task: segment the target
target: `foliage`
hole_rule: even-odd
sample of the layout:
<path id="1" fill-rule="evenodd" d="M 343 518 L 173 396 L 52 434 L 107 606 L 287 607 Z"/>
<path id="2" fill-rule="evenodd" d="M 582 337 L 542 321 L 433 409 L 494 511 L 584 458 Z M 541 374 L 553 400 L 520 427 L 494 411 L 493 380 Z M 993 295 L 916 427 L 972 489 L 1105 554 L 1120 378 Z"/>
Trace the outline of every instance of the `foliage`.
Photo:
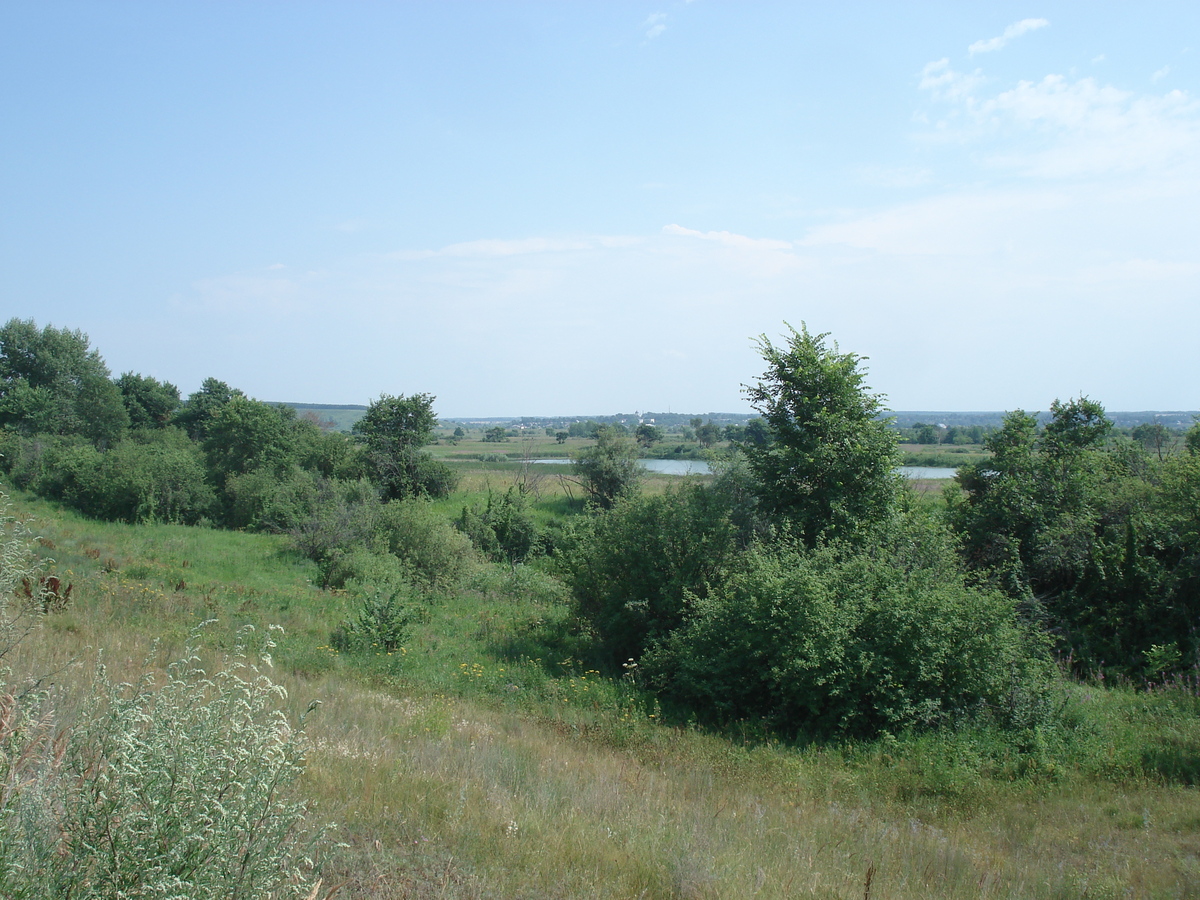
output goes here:
<path id="1" fill-rule="evenodd" d="M 411 605 L 413 588 L 405 582 L 388 581 L 382 586 L 367 587 L 358 591 L 356 615 L 340 624 L 331 636 L 331 646 L 341 651 L 374 651 L 390 654 L 400 649 L 410 634 L 416 615 Z"/>
<path id="2" fill-rule="evenodd" d="M 0 427 L 12 428 L 24 434 L 82 435 L 100 448 L 119 439 L 128 427 L 129 419 L 120 393 L 98 351 L 90 349 L 87 336 L 78 330 L 59 329 L 49 326 L 39 330 L 33 320 L 10 319 L 0 330 Z"/>
<path id="3" fill-rule="evenodd" d="M 723 437 L 723 429 L 710 420 L 695 429 L 696 438 L 702 448 L 710 448 Z"/>
<path id="4" fill-rule="evenodd" d="M 937 725 L 975 713 L 1010 727 L 1033 727 L 1048 711 L 1049 666 L 1036 655 L 1037 639 L 1019 626 L 1013 603 L 998 593 L 965 585 L 950 540 L 935 525 L 911 521 L 884 542 L 857 550 L 846 545 L 757 547 L 746 554 L 728 576 L 702 596 L 688 596 L 688 620 L 642 657 L 646 677 L 668 698 L 712 720 L 729 722 L 746 716 L 763 717 L 787 734 L 866 736 Z"/>
<path id="5" fill-rule="evenodd" d="M 409 579 L 424 587 L 441 587 L 455 584 L 471 570 L 477 559 L 469 537 L 459 532 L 422 497 L 378 503 L 370 486 L 364 483 L 323 482 L 311 510 L 288 530 L 298 550 L 320 566 L 325 587 L 341 588 L 349 581 L 377 582 L 388 579 Z"/>
<path id="6" fill-rule="evenodd" d="M 370 404 L 366 413 L 355 425 L 354 432 L 364 437 L 370 449 L 392 456 L 399 456 L 405 451 L 422 447 L 430 441 L 437 421 L 432 408 L 434 395 L 419 393 L 409 397 L 384 394 Z"/>
<path id="7" fill-rule="evenodd" d="M 384 395 L 370 404 L 364 417 L 355 424 L 354 432 L 365 439 L 373 470 L 373 477 L 380 485 L 385 499 L 402 499 L 415 496 L 445 497 L 453 490 L 457 480 L 448 466 L 420 451 L 432 438 L 436 420 L 432 407 L 434 395 L 419 393 L 409 397 Z"/>
<path id="8" fill-rule="evenodd" d="M 619 498 L 629 495 L 635 490 L 643 472 L 637 463 L 638 454 L 637 445 L 632 438 L 605 425 L 597 430 L 596 444 L 578 452 L 573 461 L 573 469 L 592 502 L 604 509 L 610 509 Z"/>
<path id="9" fill-rule="evenodd" d="M 657 496 L 635 497 L 619 502 L 611 510 L 581 525 L 561 555 L 561 570 L 584 617 L 592 623 L 610 659 L 618 663 L 640 656 L 645 649 L 684 623 L 690 597 L 702 597 L 737 550 L 737 531 L 729 516 L 728 497 L 699 485 L 686 485 Z"/>
<path id="10" fill-rule="evenodd" d="M 409 567 L 417 581 L 430 586 L 446 586 L 458 582 L 472 569 L 476 561 L 476 554 L 469 538 L 459 532 L 424 499 L 414 498 L 409 500 L 389 502 L 383 505 L 379 512 L 375 535 L 376 546 L 387 551 Z"/>
<path id="11" fill-rule="evenodd" d="M 168 424 L 173 414 L 180 405 L 180 393 L 176 386 L 168 382 L 161 382 L 154 378 L 127 371 L 116 380 L 116 384 L 121 394 L 132 428 L 160 428 Z"/>
<path id="12" fill-rule="evenodd" d="M 753 407 L 762 415 L 770 434 L 771 442 L 746 441 L 745 450 L 749 464 L 759 481 L 763 508 L 787 521 L 806 544 L 813 547 L 820 538 L 851 536 L 888 515 L 897 491 L 895 435 L 881 416 L 882 397 L 866 390 L 858 356 L 825 346 L 826 334 L 812 335 L 803 326 L 800 333 L 791 328 L 786 347 L 776 347 L 763 335 L 758 346 L 769 367 L 760 379 L 745 390 Z"/>
<path id="13" fill-rule="evenodd" d="M 210 377 L 204 380 L 200 390 L 191 394 L 183 405 L 177 409 L 173 419 L 174 423 L 184 429 L 193 440 L 202 441 L 207 437 L 211 425 L 223 407 L 236 397 L 245 397 L 242 392 L 217 379 Z"/>
<path id="14" fill-rule="evenodd" d="M 87 444 L 66 441 L 50 442 L 37 438 L 28 439 L 14 469 L 14 480 L 42 494 L 59 499 L 88 516 L 129 523 L 151 521 L 193 524 L 213 513 L 215 496 L 206 481 L 204 465 L 199 449 L 175 428 L 139 432 L 104 453 Z"/>
<path id="15" fill-rule="evenodd" d="M 39 769 L 11 785 L 0 813 L 0 894 L 7 897 L 259 898 L 265 896 L 306 896 L 309 840 L 305 825 L 306 805 L 292 795 L 292 786 L 303 770 L 304 739 L 278 709 L 285 693 L 262 672 L 273 644 L 265 640 L 254 654 L 241 646 L 215 675 L 207 675 L 193 646 L 169 668 L 161 688 L 149 674 L 135 685 L 113 685 L 101 668 L 92 699 L 54 749 L 43 743 Z"/>
<path id="16" fill-rule="evenodd" d="M 242 396 L 233 396 L 216 411 L 207 422 L 202 443 L 214 484 L 222 487 L 227 477 L 261 469 L 280 472 L 291 462 L 295 445 L 292 426 L 313 425 L 298 422 L 291 408 L 271 405 Z"/>
<path id="17" fill-rule="evenodd" d="M 527 498 L 516 486 L 512 486 L 501 495 L 489 489 L 485 504 L 463 508 L 456 525 L 484 555 L 493 561 L 504 561 L 514 564 L 525 561 L 534 550 L 538 539 L 538 528 L 529 512 Z"/>
<path id="18" fill-rule="evenodd" d="M 1019 410 L 1006 416 L 1003 427 L 986 440 L 993 459 L 960 469 L 961 494 L 950 493 L 951 520 L 961 536 L 969 565 L 1017 598 L 1057 636 L 1062 652 L 1085 671 L 1104 665 L 1130 675 L 1144 674 L 1150 649 L 1182 642 L 1182 652 L 1189 665 L 1197 661 L 1196 609 L 1200 609 L 1200 542 L 1196 527 L 1200 475 L 1190 454 L 1160 457 L 1143 446 L 1106 440 L 1111 426 L 1098 403 L 1085 398 L 1052 405 L 1053 418 L 1039 436 L 1033 418 Z"/>
<path id="19" fill-rule="evenodd" d="M 367 481 L 347 482 L 332 480 L 317 482 L 315 495 L 304 499 L 308 509 L 286 528 L 295 546 L 305 557 L 317 563 L 323 575 L 323 587 L 342 587 L 346 578 L 341 561 L 356 548 L 369 553 L 368 547 L 373 544 L 381 509 L 376 489 Z"/>
<path id="20" fill-rule="evenodd" d="M 488 429 L 484 433 L 484 442 L 495 442 L 493 443 L 506 442 L 509 440 L 507 429 L 503 426 L 498 425 Z"/>
<path id="21" fill-rule="evenodd" d="M 662 431 L 654 425 L 643 423 L 636 428 L 634 435 L 639 445 L 644 448 L 648 448 L 658 442 L 662 441 L 663 437 Z"/>
<path id="22" fill-rule="evenodd" d="M 1185 434 L 1185 445 L 1190 453 L 1200 455 L 1200 422 L 1198 422 Z"/>
<path id="23" fill-rule="evenodd" d="M 343 487 L 336 481 L 294 465 L 284 471 L 274 471 L 270 469 L 256 469 L 247 473 L 230 475 L 225 483 L 226 508 L 225 523 L 230 528 L 246 528 L 271 532 L 288 532 L 314 517 L 318 506 Z"/>

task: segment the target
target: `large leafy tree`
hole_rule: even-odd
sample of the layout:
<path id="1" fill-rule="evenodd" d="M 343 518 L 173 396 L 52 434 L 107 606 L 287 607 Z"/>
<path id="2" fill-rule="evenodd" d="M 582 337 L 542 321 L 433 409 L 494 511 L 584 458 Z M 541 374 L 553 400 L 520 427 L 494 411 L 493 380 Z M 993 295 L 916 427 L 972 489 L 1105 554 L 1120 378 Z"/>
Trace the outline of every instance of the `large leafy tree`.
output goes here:
<path id="1" fill-rule="evenodd" d="M 277 407 L 242 396 L 235 396 L 218 411 L 207 424 L 205 437 L 202 443 L 216 482 L 221 485 L 229 475 L 243 474 L 256 469 L 284 470 L 293 460 L 294 443 L 293 438 L 294 411 L 289 408 Z"/>
<path id="2" fill-rule="evenodd" d="M 1101 405 L 1084 397 L 1064 403 L 1057 400 L 1051 405 L 1052 418 L 1040 435 L 1035 417 L 1019 409 L 1007 414 L 1000 430 L 990 435 L 983 446 L 992 453 L 991 459 L 961 468 L 958 480 L 965 492 L 961 502 L 954 503 L 954 518 L 970 563 L 997 576 L 1011 594 L 1028 598 L 1058 593 L 1072 584 L 1090 554 L 1090 536 L 1098 526 L 1101 485 L 1120 476 L 1121 460 L 1103 447 L 1111 426 Z"/>
<path id="3" fill-rule="evenodd" d="M 775 346 L 764 334 L 757 343 L 768 368 L 757 382 L 744 390 L 764 422 L 770 439 L 764 442 L 748 441 L 743 449 L 759 484 L 763 509 L 788 522 L 805 544 L 814 545 L 822 537 L 849 537 L 888 514 L 893 505 L 898 487 L 896 438 L 883 414 L 883 396 L 868 391 L 860 364 L 863 358 L 825 344 L 826 334 L 810 334 L 804 325 L 799 332 L 790 326 L 785 347 Z"/>
<path id="4" fill-rule="evenodd" d="M 433 409 L 434 395 L 419 392 L 408 397 L 383 394 L 369 406 L 365 415 L 355 425 L 353 431 L 364 439 L 375 475 L 386 500 L 418 495 L 445 496 L 453 489 L 455 478 L 446 465 L 433 459 L 421 449 L 432 440 L 436 419 Z"/>
<path id="5" fill-rule="evenodd" d="M 39 329 L 33 320 L 12 319 L 0 329 L 0 425 L 28 434 L 81 435 L 101 447 L 120 439 L 130 423 L 122 397 L 98 351 L 90 349 L 88 337 L 79 330 L 57 329 L 51 326 Z"/>

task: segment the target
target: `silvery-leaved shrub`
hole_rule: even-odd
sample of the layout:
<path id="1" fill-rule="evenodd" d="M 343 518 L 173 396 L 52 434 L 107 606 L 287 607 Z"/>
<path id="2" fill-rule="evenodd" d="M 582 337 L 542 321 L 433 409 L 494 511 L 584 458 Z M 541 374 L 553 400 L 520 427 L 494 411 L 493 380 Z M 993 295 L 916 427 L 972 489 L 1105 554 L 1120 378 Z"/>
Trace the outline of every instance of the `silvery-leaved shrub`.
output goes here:
<path id="1" fill-rule="evenodd" d="M 306 807 L 293 790 L 303 768 L 304 736 L 280 710 L 285 691 L 267 676 L 271 638 L 248 628 L 239 633 L 238 647 L 213 674 L 207 672 L 194 645 L 159 678 L 148 674 L 135 684 L 114 684 L 101 667 L 86 706 L 68 723 L 55 722 L 48 693 L 16 689 L 5 672 L 0 676 L 0 898 L 214 898 L 312 897 L 312 850 L 322 835 L 306 823 Z M 36 572 L 26 532 L 4 509 L 0 509 L 0 609 L 5 627 L 12 624 L 14 588 Z"/>

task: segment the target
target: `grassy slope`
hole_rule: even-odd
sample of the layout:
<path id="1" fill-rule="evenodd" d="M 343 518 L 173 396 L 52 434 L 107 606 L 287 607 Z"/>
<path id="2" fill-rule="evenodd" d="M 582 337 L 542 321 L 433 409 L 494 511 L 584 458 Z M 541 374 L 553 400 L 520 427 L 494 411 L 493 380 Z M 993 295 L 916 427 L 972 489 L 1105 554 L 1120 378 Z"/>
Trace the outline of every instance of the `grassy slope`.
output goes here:
<path id="1" fill-rule="evenodd" d="M 47 618 L 41 631 L 8 660 L 17 672 L 56 670 L 72 657 L 84 662 L 55 676 L 70 698 L 82 690 L 97 647 L 118 676 L 132 677 L 147 657 L 159 665 L 177 651 L 196 622 L 216 616 L 207 633 L 215 653 L 243 622 L 282 624 L 287 630 L 275 667 L 297 713 L 315 698 L 324 704 L 308 728 L 315 743 L 304 787 L 346 843 L 326 859 L 327 885 L 343 883 L 338 897 L 858 897 L 869 891 L 875 897 L 1039 897 L 1196 896 L 1200 891 L 1200 824 L 1196 791 L 1153 774 L 1174 771 L 1176 781 L 1195 783 L 1200 772 L 1200 709 L 1157 695 L 1080 687 L 1064 701 L 1076 728 L 1013 760 L 989 745 L 985 734 L 947 735 L 853 747 L 799 749 L 665 724 L 634 690 L 593 670 L 556 582 L 528 569 L 482 568 L 462 590 L 431 603 L 403 653 L 348 659 L 327 648 L 329 629 L 346 613 L 344 599 L 312 588 L 313 571 L 278 538 L 163 526 L 132 527 L 92 522 L 24 497 L 18 509 L 33 518 L 45 553 L 74 586 L 70 608 Z"/>

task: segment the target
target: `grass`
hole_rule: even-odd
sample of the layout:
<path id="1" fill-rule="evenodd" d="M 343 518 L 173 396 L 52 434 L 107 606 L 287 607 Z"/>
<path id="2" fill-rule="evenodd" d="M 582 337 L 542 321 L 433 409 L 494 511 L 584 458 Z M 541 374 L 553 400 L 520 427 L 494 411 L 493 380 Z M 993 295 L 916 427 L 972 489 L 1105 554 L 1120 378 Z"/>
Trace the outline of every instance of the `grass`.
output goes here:
<path id="1" fill-rule="evenodd" d="M 960 446 L 899 444 L 903 465 L 954 468 L 988 459 L 991 454 L 980 445 L 964 445 Z"/>
<path id="2" fill-rule="evenodd" d="M 1183 897 L 1200 895 L 1200 705 L 1193 685 L 1178 683 L 1147 692 L 1127 686 L 1073 685 L 1063 698 L 1064 728 L 1030 736 L 1024 748 L 980 729 L 889 738 L 872 743 L 799 747 L 782 744 L 750 723 L 720 735 L 671 721 L 626 678 L 601 671 L 557 581 L 535 567 L 481 566 L 456 589 L 427 599 L 404 649 L 391 654 L 340 654 L 329 648 L 330 630 L 348 614 L 349 598 L 314 588 L 315 571 L 279 537 L 167 526 L 127 526 L 89 521 L 33 498 L 19 497 L 18 510 L 33 521 L 43 553 L 73 590 L 70 606 L 45 618 L 41 630 L 4 661 L 18 673 L 51 673 L 67 697 L 82 690 L 100 648 L 116 679 L 134 677 L 147 657 L 159 664 L 174 656 L 196 623 L 211 618 L 209 652 L 220 654 L 241 624 L 282 624 L 287 633 L 276 652 L 276 671 L 295 714 L 321 700 L 308 728 L 313 744 L 301 787 L 343 842 L 324 859 L 325 884 L 340 898 L 384 898 L 1029 897 L 1048 898 Z M 516 477 L 513 469 L 489 466 L 446 510 Z M 547 486 L 540 502 L 554 504 L 566 497 Z"/>

